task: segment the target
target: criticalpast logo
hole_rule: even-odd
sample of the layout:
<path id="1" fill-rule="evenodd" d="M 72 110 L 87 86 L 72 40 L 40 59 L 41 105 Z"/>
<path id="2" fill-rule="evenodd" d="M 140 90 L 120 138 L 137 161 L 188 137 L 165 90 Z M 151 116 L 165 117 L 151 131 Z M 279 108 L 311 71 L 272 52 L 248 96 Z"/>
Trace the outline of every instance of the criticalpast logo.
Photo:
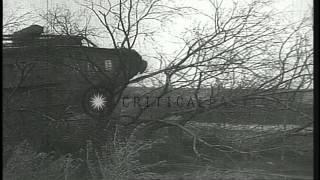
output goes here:
<path id="1" fill-rule="evenodd" d="M 96 93 L 98 94 L 92 94 L 94 95 L 90 98 L 91 106 L 94 110 L 95 109 L 99 111 L 99 110 L 103 110 L 105 108 L 106 104 L 107 100 L 106 102 L 106 96 L 105 98 L 102 94 Z"/>
<path id="2" fill-rule="evenodd" d="M 114 106 L 112 94 L 108 89 L 107 87 L 99 86 L 93 86 L 86 90 L 86 91 L 83 96 L 82 103 L 84 111 L 91 116 L 95 118 L 102 118 L 110 114 L 111 113 Z"/>

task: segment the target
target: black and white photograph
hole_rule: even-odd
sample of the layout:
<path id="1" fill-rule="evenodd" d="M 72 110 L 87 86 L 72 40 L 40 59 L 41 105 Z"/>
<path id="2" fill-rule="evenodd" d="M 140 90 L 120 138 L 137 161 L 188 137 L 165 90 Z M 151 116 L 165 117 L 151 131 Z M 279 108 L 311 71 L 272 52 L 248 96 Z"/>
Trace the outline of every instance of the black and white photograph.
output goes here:
<path id="1" fill-rule="evenodd" d="M 314 119 L 314 6 L 311 0 L 100 0 L 3 0 L 2 35 L 2 139 L 3 179 L 8 180 L 313 180 L 315 158 Z"/>

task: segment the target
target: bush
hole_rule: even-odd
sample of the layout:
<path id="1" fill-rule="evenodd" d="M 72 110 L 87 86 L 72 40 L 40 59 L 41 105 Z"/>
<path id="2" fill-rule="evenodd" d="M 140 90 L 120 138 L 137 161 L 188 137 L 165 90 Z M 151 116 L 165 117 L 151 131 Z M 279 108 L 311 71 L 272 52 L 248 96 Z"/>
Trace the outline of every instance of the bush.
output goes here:
<path id="1" fill-rule="evenodd" d="M 114 150 L 112 154 L 107 154 L 110 152 L 105 145 L 100 152 L 94 150 L 90 141 L 87 147 L 87 152 L 92 152 L 87 154 L 93 155 L 92 151 L 95 151 L 95 156 L 97 157 L 98 165 L 98 173 L 97 170 L 96 163 L 88 158 L 87 159 L 87 164 L 93 179 L 99 179 L 99 177 L 94 177 L 101 175 L 103 180 L 130 180 L 134 179 L 139 180 L 147 179 L 145 180 L 159 179 L 160 175 L 156 173 L 151 172 L 151 168 L 165 163 L 162 161 L 152 164 L 143 164 L 139 161 L 139 157 L 141 152 L 152 148 L 152 146 L 155 142 L 123 143 L 118 142 L 114 142 Z"/>
<path id="2" fill-rule="evenodd" d="M 77 175 L 80 171 L 80 167 L 83 165 L 83 161 L 80 159 L 73 158 L 71 154 L 67 154 L 56 158 L 51 154 L 45 153 L 37 153 L 26 140 L 17 145 L 14 149 L 12 154 L 8 161 L 4 167 L 4 173 L 3 177 L 7 180 L 41 180 L 45 179 L 48 180 L 65 179 L 63 180 L 79 179 Z"/>

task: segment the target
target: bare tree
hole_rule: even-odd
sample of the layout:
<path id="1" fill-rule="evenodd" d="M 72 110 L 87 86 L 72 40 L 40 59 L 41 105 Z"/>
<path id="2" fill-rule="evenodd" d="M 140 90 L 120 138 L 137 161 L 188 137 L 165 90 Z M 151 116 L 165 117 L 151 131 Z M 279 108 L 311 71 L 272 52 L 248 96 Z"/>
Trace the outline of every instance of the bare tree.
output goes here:
<path id="1" fill-rule="evenodd" d="M 63 35 L 70 36 L 79 36 L 83 38 L 87 41 L 88 45 L 96 46 L 92 41 L 99 37 L 99 29 L 93 26 L 91 20 L 91 16 L 87 16 L 87 11 L 84 9 L 77 11 L 71 11 L 71 10 L 61 6 L 58 6 L 45 12 L 41 12 L 39 15 L 40 17 L 45 23 L 47 34 Z"/>
<path id="2" fill-rule="evenodd" d="M 237 146 L 227 141 L 213 143 L 206 140 L 191 128 L 192 123 L 197 123 L 199 115 L 220 110 L 224 108 L 235 109 L 243 109 L 247 112 L 258 110 L 270 111 L 281 108 L 298 113 L 307 120 L 305 124 L 297 128 L 279 132 L 262 134 L 256 137 L 246 137 L 246 139 L 252 139 L 260 137 L 284 137 L 295 134 L 312 125 L 312 117 L 300 110 L 296 103 L 295 99 L 300 93 L 311 90 L 313 86 L 312 68 L 313 64 L 313 53 L 311 36 L 312 32 L 312 27 L 308 18 L 304 18 L 301 22 L 278 26 L 275 13 L 265 10 L 270 2 L 257 0 L 247 4 L 233 3 L 231 7 L 226 8 L 221 1 L 208 0 L 212 11 L 211 15 L 199 11 L 197 15 L 206 18 L 210 23 L 204 25 L 198 24 L 188 28 L 180 39 L 183 44 L 183 48 L 177 50 L 175 55 L 167 56 L 161 52 L 153 58 L 159 61 L 159 68 L 131 79 L 124 75 L 126 80 L 118 90 L 119 95 L 116 101 L 118 105 L 123 91 L 127 85 L 138 84 L 145 87 L 154 86 L 139 95 L 141 99 L 150 96 L 157 96 L 146 105 L 139 106 L 137 110 L 121 116 L 130 120 L 125 126 L 133 125 L 134 129 L 128 137 L 129 143 L 139 135 L 146 137 L 161 128 L 170 127 L 169 132 L 173 140 L 172 145 L 177 144 L 183 132 L 192 137 L 192 148 L 196 156 L 211 161 L 210 157 L 203 153 L 198 148 L 200 144 L 224 153 L 233 153 L 248 154 L 272 150 L 280 147 L 256 147 L 252 148 Z M 101 24 L 112 43 L 113 48 L 121 50 L 126 49 L 132 50 L 137 46 L 137 42 L 146 39 L 155 37 L 158 26 L 152 26 L 153 23 L 162 23 L 172 19 L 176 15 L 183 15 L 186 11 L 195 9 L 184 7 L 168 6 L 168 1 L 154 0 L 121 0 L 116 2 L 107 0 L 95 1 L 87 0 L 81 5 L 89 9 Z M 77 35 L 82 35 L 86 37 L 97 30 L 88 28 L 87 23 L 83 28 L 74 23 L 76 17 L 68 10 L 57 9 L 43 17 L 49 20 L 52 29 L 56 34 Z M 190 106 L 186 108 L 180 108 L 175 105 L 174 111 L 154 109 L 160 98 L 176 97 L 178 93 L 193 98 L 185 100 Z M 153 117 L 147 115 L 156 111 L 162 111 Z M 120 61 L 124 57 L 119 53 Z"/>
<path id="3" fill-rule="evenodd" d="M 175 92 L 179 92 L 185 88 L 193 88 L 192 93 L 195 99 L 196 107 L 166 113 L 157 118 L 143 118 L 143 114 L 147 112 L 150 107 L 143 107 L 134 115 L 130 115 L 133 125 L 148 127 L 153 130 L 166 126 L 173 126 L 184 131 L 194 138 L 193 148 L 196 154 L 201 156 L 196 147 L 198 141 L 208 146 L 228 152 L 249 153 L 229 146 L 209 144 L 194 133 L 184 127 L 188 121 L 197 121 L 193 117 L 204 112 L 214 111 L 223 106 L 245 107 L 241 103 L 248 101 L 252 102 L 261 101 L 265 102 L 265 110 L 271 107 L 278 108 L 283 106 L 294 111 L 298 110 L 286 103 L 299 92 L 305 91 L 307 87 L 312 87 L 312 45 L 309 38 L 312 31 L 308 19 L 303 19 L 300 23 L 284 26 L 276 26 L 273 12 L 266 11 L 262 8 L 268 6 L 269 2 L 255 1 L 244 6 L 235 2 L 231 8 L 226 9 L 222 7 L 222 2 L 210 1 L 214 14 L 201 14 L 208 18 L 212 24 L 190 28 L 182 38 L 185 45 L 173 59 L 161 56 L 157 58 L 165 65 L 160 69 L 130 80 L 129 84 L 144 81 L 158 82 L 158 98 Z M 130 27 L 124 26 L 124 22 L 134 23 L 134 21 L 126 21 L 121 18 L 128 17 L 123 14 L 129 13 L 134 2 L 129 1 L 120 2 L 120 4 L 106 8 L 94 3 L 86 6 L 92 10 L 106 28 L 116 48 L 119 40 L 121 47 L 133 48 L 136 36 L 131 37 Z M 200 94 L 200 89 L 216 86 L 218 81 L 223 82 L 222 86 L 228 91 L 219 91 L 214 94 L 215 102 L 208 105 L 209 99 Z M 107 18 L 116 15 L 116 25 L 110 23 Z M 286 93 L 293 94 L 290 99 L 277 96 Z M 129 2 L 129 10 L 124 12 L 121 8 L 128 2 Z M 310 120 L 304 127 L 312 125 L 312 117 L 306 116 Z M 117 39 L 117 31 L 123 32 L 122 38 Z M 261 108 L 258 102 L 254 107 Z M 113 11 L 113 7 L 118 7 L 117 11 Z M 153 92 L 147 92 L 145 96 L 149 95 Z M 135 20 L 140 22 L 139 17 Z M 146 18 L 149 16 L 141 16 Z"/>
<path id="4" fill-rule="evenodd" d="M 157 24 L 166 22 L 172 20 L 176 16 L 180 15 L 181 16 L 191 10 L 191 8 L 185 7 L 171 7 L 166 4 L 162 1 L 158 0 L 136 1 L 134 0 L 108 1 L 95 1 L 87 0 L 80 4 L 90 10 L 95 16 L 99 21 L 103 27 L 106 31 L 111 41 L 114 48 L 119 48 L 117 47 L 132 49 L 135 45 L 139 39 L 152 38 L 157 29 Z"/>
<path id="5" fill-rule="evenodd" d="M 16 14 L 16 12 L 12 12 L 5 16 L 4 15 L 2 29 L 4 34 L 7 34 L 12 33 L 16 31 L 22 27 L 28 25 L 26 24 L 30 23 L 30 19 L 32 21 L 31 19 L 34 19 L 34 17 L 31 12 L 27 12 L 19 15 L 20 14 Z"/>

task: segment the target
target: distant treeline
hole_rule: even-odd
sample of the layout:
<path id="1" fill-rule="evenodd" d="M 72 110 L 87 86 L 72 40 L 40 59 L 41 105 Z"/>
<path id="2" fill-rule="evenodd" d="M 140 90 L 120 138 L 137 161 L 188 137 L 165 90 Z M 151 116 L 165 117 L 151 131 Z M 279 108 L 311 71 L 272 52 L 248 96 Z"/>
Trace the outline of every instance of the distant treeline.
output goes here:
<path id="1" fill-rule="evenodd" d="M 303 124 L 308 120 L 305 115 L 312 117 L 313 111 L 313 92 L 310 90 L 304 90 L 297 92 L 293 91 L 289 92 L 282 92 L 276 93 L 275 97 L 281 100 L 283 104 L 287 102 L 294 109 L 289 109 L 284 106 L 273 102 L 271 103 L 263 99 L 242 99 L 235 103 L 225 103 L 224 105 L 216 107 L 214 105 L 219 102 L 228 101 L 228 99 L 241 96 L 249 93 L 249 90 L 238 90 L 238 92 L 227 89 L 217 94 L 216 89 L 199 89 L 199 98 L 209 100 L 204 102 L 204 105 L 213 105 L 213 108 L 207 111 L 200 113 L 194 117 L 199 121 L 204 122 L 227 123 L 248 123 L 271 124 L 281 124 L 285 122 L 292 124 Z M 177 112 L 188 109 L 194 108 L 198 105 L 193 94 L 194 89 L 180 89 L 161 97 L 157 96 L 160 91 L 154 88 L 128 87 L 125 91 L 119 105 L 121 106 L 123 114 L 134 114 L 138 109 L 147 107 L 142 117 L 151 118 L 158 118 L 167 113 L 173 112 Z"/>

